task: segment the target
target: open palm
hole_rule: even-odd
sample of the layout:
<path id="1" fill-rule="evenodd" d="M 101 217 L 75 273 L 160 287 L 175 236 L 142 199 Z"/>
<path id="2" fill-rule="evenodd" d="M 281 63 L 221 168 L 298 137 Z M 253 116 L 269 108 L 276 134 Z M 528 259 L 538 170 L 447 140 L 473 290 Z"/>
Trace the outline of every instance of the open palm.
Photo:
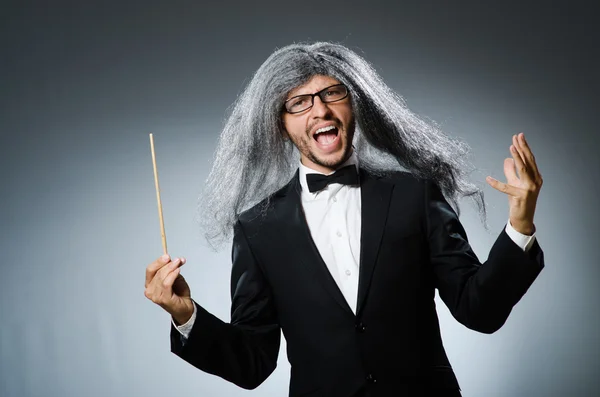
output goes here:
<path id="1" fill-rule="evenodd" d="M 523 132 L 517 135 L 513 135 L 510 150 L 512 157 L 504 159 L 504 171 L 507 181 L 506 183 L 501 182 L 489 176 L 485 179 L 494 188 L 508 195 L 509 205 L 509 216 L 510 222 L 514 229 L 523 234 L 530 235 L 535 231 L 533 220 L 537 201 L 543 182 L 542 177 L 539 171 L 533 154 L 525 138 Z"/>

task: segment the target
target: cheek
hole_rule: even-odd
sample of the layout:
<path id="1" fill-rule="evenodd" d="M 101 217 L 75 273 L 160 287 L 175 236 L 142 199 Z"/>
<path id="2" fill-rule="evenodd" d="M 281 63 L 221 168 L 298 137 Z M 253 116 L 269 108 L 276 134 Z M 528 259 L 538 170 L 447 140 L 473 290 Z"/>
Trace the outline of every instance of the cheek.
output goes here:
<path id="1" fill-rule="evenodd" d="M 351 114 L 347 115 L 343 115 L 346 116 L 342 119 L 343 121 L 345 130 L 345 134 L 347 137 L 351 137 L 354 133 L 355 123 L 354 119 Z"/>
<path id="2" fill-rule="evenodd" d="M 354 118 L 352 108 L 349 103 L 348 105 L 339 108 L 337 113 L 336 116 L 344 125 L 347 129 L 352 127 L 350 126 L 352 126 L 354 122 Z"/>
<path id="3" fill-rule="evenodd" d="M 288 135 L 294 139 L 305 139 L 305 135 L 306 135 L 304 126 L 300 121 L 296 120 L 292 121 L 288 121 L 283 123 L 284 127 L 287 132 Z"/>

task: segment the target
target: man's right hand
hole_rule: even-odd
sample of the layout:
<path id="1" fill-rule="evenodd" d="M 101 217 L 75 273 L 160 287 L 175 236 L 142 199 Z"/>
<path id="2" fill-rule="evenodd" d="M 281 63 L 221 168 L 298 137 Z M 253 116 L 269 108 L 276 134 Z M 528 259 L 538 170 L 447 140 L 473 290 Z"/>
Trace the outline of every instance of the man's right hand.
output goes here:
<path id="1" fill-rule="evenodd" d="M 145 291 L 144 293 L 146 297 L 166 310 L 178 324 L 184 324 L 190 319 L 194 311 L 194 304 L 191 298 L 191 292 L 189 287 L 183 276 L 180 275 L 180 267 L 186 262 L 185 258 L 176 258 L 171 261 L 169 255 L 163 255 L 147 266 L 146 271 Z"/>

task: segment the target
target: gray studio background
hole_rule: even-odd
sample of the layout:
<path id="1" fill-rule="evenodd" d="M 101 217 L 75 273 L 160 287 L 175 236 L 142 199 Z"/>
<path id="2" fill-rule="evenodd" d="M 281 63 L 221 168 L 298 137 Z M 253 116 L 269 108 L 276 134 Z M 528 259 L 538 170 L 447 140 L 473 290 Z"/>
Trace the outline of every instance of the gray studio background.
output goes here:
<path id="1" fill-rule="evenodd" d="M 169 352 L 169 315 L 144 297 L 144 269 L 162 252 L 148 133 L 154 132 L 169 252 L 189 259 L 182 272 L 191 286 L 193 298 L 223 320 L 229 320 L 230 249 L 213 253 L 203 241 L 196 222 L 196 205 L 228 107 L 272 50 L 295 41 L 336 40 L 363 54 L 415 111 L 440 123 L 449 134 L 462 138 L 474 148 L 472 158 L 479 170 L 472 178 L 484 188 L 489 208 L 489 233 L 484 229 L 469 201 L 463 202 L 463 220 L 474 249 L 482 261 L 508 217 L 506 197 L 485 184 L 486 174 L 504 180 L 502 164 L 514 133 L 526 132 L 545 180 L 535 215 L 539 241 L 545 251 L 546 267 L 500 331 L 488 336 L 468 330 L 454 320 L 440 300 L 438 304 L 444 342 L 465 396 L 594 396 L 600 392 L 597 230 L 598 224 L 598 77 L 597 30 L 592 23 L 591 4 L 553 5 L 546 3 L 451 3 L 304 3 L 292 2 L 203 4 L 199 2 L 3 2 L 0 17 L 0 174 L 1 178 L 0 345 L 0 395 L 6 397 L 45 396 L 286 396 L 290 372 L 283 343 L 277 371 L 255 391 L 245 391 L 216 377 L 200 372 Z"/>

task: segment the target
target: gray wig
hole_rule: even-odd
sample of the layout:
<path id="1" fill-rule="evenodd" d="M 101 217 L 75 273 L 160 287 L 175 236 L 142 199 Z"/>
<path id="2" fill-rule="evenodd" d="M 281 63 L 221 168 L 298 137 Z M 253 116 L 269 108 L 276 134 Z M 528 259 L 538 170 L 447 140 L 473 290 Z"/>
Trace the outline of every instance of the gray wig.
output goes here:
<path id="1" fill-rule="evenodd" d="M 305 83 L 315 75 L 328 75 L 349 87 L 356 124 L 353 144 L 361 167 L 374 174 L 380 175 L 399 170 L 407 171 L 418 177 L 431 179 L 437 184 L 454 209 L 458 212 L 458 199 L 467 196 L 474 200 L 485 223 L 485 205 L 482 191 L 467 178 L 473 167 L 464 159 L 469 150 L 468 145 L 445 135 L 433 122 L 428 122 L 409 110 L 402 98 L 384 83 L 381 77 L 365 59 L 342 45 L 324 42 L 308 44 L 293 44 L 275 51 L 260 67 L 231 108 L 231 113 L 221 133 L 212 169 L 200 201 L 200 218 L 207 241 L 215 247 L 227 240 L 240 213 L 265 199 L 288 182 L 298 166 L 299 152 L 284 133 L 281 119 L 283 102 L 291 90 Z"/>

